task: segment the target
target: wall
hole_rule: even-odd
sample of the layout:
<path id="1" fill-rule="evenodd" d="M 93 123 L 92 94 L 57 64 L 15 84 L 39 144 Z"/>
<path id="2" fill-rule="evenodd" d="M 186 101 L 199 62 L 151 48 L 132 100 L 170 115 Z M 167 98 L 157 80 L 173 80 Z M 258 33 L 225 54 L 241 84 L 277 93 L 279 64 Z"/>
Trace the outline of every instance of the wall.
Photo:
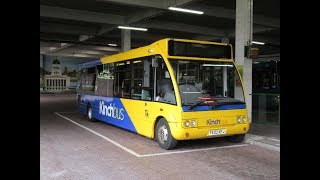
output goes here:
<path id="1" fill-rule="evenodd" d="M 60 62 L 62 75 L 66 75 L 66 76 L 70 77 L 70 84 L 67 88 L 71 90 L 76 88 L 77 84 L 78 68 L 78 64 L 81 63 L 94 60 L 95 59 L 89 58 L 69 57 L 49 56 L 43 55 L 45 56 L 40 55 L 40 91 L 42 91 L 43 84 L 42 80 L 44 75 L 51 75 L 51 68 L 52 62 L 56 59 Z"/>

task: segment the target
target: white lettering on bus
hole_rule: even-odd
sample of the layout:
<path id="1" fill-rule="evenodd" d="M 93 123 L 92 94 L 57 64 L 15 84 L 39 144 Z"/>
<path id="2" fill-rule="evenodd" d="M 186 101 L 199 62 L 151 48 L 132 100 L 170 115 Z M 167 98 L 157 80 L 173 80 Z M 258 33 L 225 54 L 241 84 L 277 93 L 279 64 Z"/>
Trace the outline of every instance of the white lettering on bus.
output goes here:
<path id="1" fill-rule="evenodd" d="M 104 102 L 105 101 L 100 101 L 99 104 L 99 114 L 100 114 L 110 117 L 115 118 L 120 120 L 124 120 L 124 116 L 123 113 L 124 109 L 116 107 L 114 103 L 112 104 L 111 102 L 109 105 L 105 105 Z"/>

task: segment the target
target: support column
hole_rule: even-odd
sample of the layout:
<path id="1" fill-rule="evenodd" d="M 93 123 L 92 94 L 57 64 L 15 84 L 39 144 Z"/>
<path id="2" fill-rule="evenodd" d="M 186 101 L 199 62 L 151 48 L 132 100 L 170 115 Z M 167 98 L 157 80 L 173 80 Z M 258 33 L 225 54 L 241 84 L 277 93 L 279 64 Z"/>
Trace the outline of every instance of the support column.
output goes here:
<path id="1" fill-rule="evenodd" d="M 121 29 L 121 51 L 123 52 L 127 51 L 131 49 L 131 30 L 125 29 Z"/>
<path id="2" fill-rule="evenodd" d="M 40 67 L 43 67 L 43 56 L 44 55 L 40 54 Z"/>
<path id="3" fill-rule="evenodd" d="M 242 77 L 244 88 L 245 93 L 247 110 L 248 110 L 249 121 L 252 122 L 252 93 L 252 59 L 246 58 L 244 53 L 245 49 L 245 46 L 251 45 L 252 37 L 252 24 L 253 0 L 236 0 L 236 21 L 235 44 L 235 62 L 240 70 L 240 72 L 243 71 Z M 240 92 L 240 88 L 235 86 L 235 97 L 242 98 Z"/>
<path id="4" fill-rule="evenodd" d="M 229 92 L 228 88 L 227 79 L 228 79 L 227 74 L 227 67 L 223 67 L 223 96 L 226 97 L 228 92 Z M 227 38 L 222 38 L 221 41 L 223 43 L 227 43 L 227 44 L 229 43 L 229 39 Z"/>
<path id="5" fill-rule="evenodd" d="M 44 69 L 43 71 L 44 67 L 44 63 L 42 62 L 44 62 L 44 58 L 42 57 L 45 55 L 40 54 L 40 68 L 42 68 L 41 72 L 42 70 L 42 72 L 39 73 L 43 75 L 41 76 L 40 77 L 40 91 L 43 91 L 44 89 L 45 84 L 44 81 Z"/>

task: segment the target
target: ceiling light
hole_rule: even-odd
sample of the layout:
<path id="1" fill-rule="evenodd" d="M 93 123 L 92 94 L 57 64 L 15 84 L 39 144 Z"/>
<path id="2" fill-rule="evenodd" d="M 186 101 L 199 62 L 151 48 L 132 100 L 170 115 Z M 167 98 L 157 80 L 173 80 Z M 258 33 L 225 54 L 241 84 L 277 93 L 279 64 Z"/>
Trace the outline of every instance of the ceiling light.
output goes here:
<path id="1" fill-rule="evenodd" d="M 142 31 L 146 31 L 149 29 L 143 28 L 132 27 L 122 26 L 118 26 L 118 28 L 123 29 L 135 30 Z"/>
<path id="2" fill-rule="evenodd" d="M 169 7 L 168 9 L 170 10 L 183 12 L 197 14 L 204 14 L 204 12 L 200 11 L 193 10 L 181 8 L 175 7 Z"/>
<path id="3" fill-rule="evenodd" d="M 117 44 L 112 44 L 110 43 L 107 45 L 112 46 L 117 46 Z"/>
<path id="4" fill-rule="evenodd" d="M 264 42 L 252 41 L 253 45 L 254 44 L 264 45 L 265 43 Z"/>

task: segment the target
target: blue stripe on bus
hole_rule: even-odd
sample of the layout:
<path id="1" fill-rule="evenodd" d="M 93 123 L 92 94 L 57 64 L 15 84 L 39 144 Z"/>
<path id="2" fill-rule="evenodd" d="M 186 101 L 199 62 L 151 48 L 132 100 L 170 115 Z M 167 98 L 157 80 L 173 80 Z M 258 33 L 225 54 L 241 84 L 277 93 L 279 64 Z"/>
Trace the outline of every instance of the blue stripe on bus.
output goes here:
<path id="1" fill-rule="evenodd" d="M 88 113 L 87 112 L 87 106 L 89 102 L 92 108 L 93 116 L 93 117 L 101 121 L 112 124 L 119 127 L 135 132 L 137 132 L 135 127 L 134 126 L 121 101 L 120 98 L 101 97 L 97 96 L 87 95 L 82 95 L 81 97 L 80 112 L 84 114 Z"/>
<path id="2" fill-rule="evenodd" d="M 222 105 L 216 106 L 215 110 L 223 110 L 240 109 L 245 109 L 246 107 L 246 105 L 244 104 L 229 104 L 225 105 Z M 182 108 L 184 112 L 197 111 L 203 111 L 212 110 L 212 106 L 206 106 L 200 105 L 195 107 L 191 110 L 190 110 L 187 108 L 191 106 L 183 106 Z"/>

